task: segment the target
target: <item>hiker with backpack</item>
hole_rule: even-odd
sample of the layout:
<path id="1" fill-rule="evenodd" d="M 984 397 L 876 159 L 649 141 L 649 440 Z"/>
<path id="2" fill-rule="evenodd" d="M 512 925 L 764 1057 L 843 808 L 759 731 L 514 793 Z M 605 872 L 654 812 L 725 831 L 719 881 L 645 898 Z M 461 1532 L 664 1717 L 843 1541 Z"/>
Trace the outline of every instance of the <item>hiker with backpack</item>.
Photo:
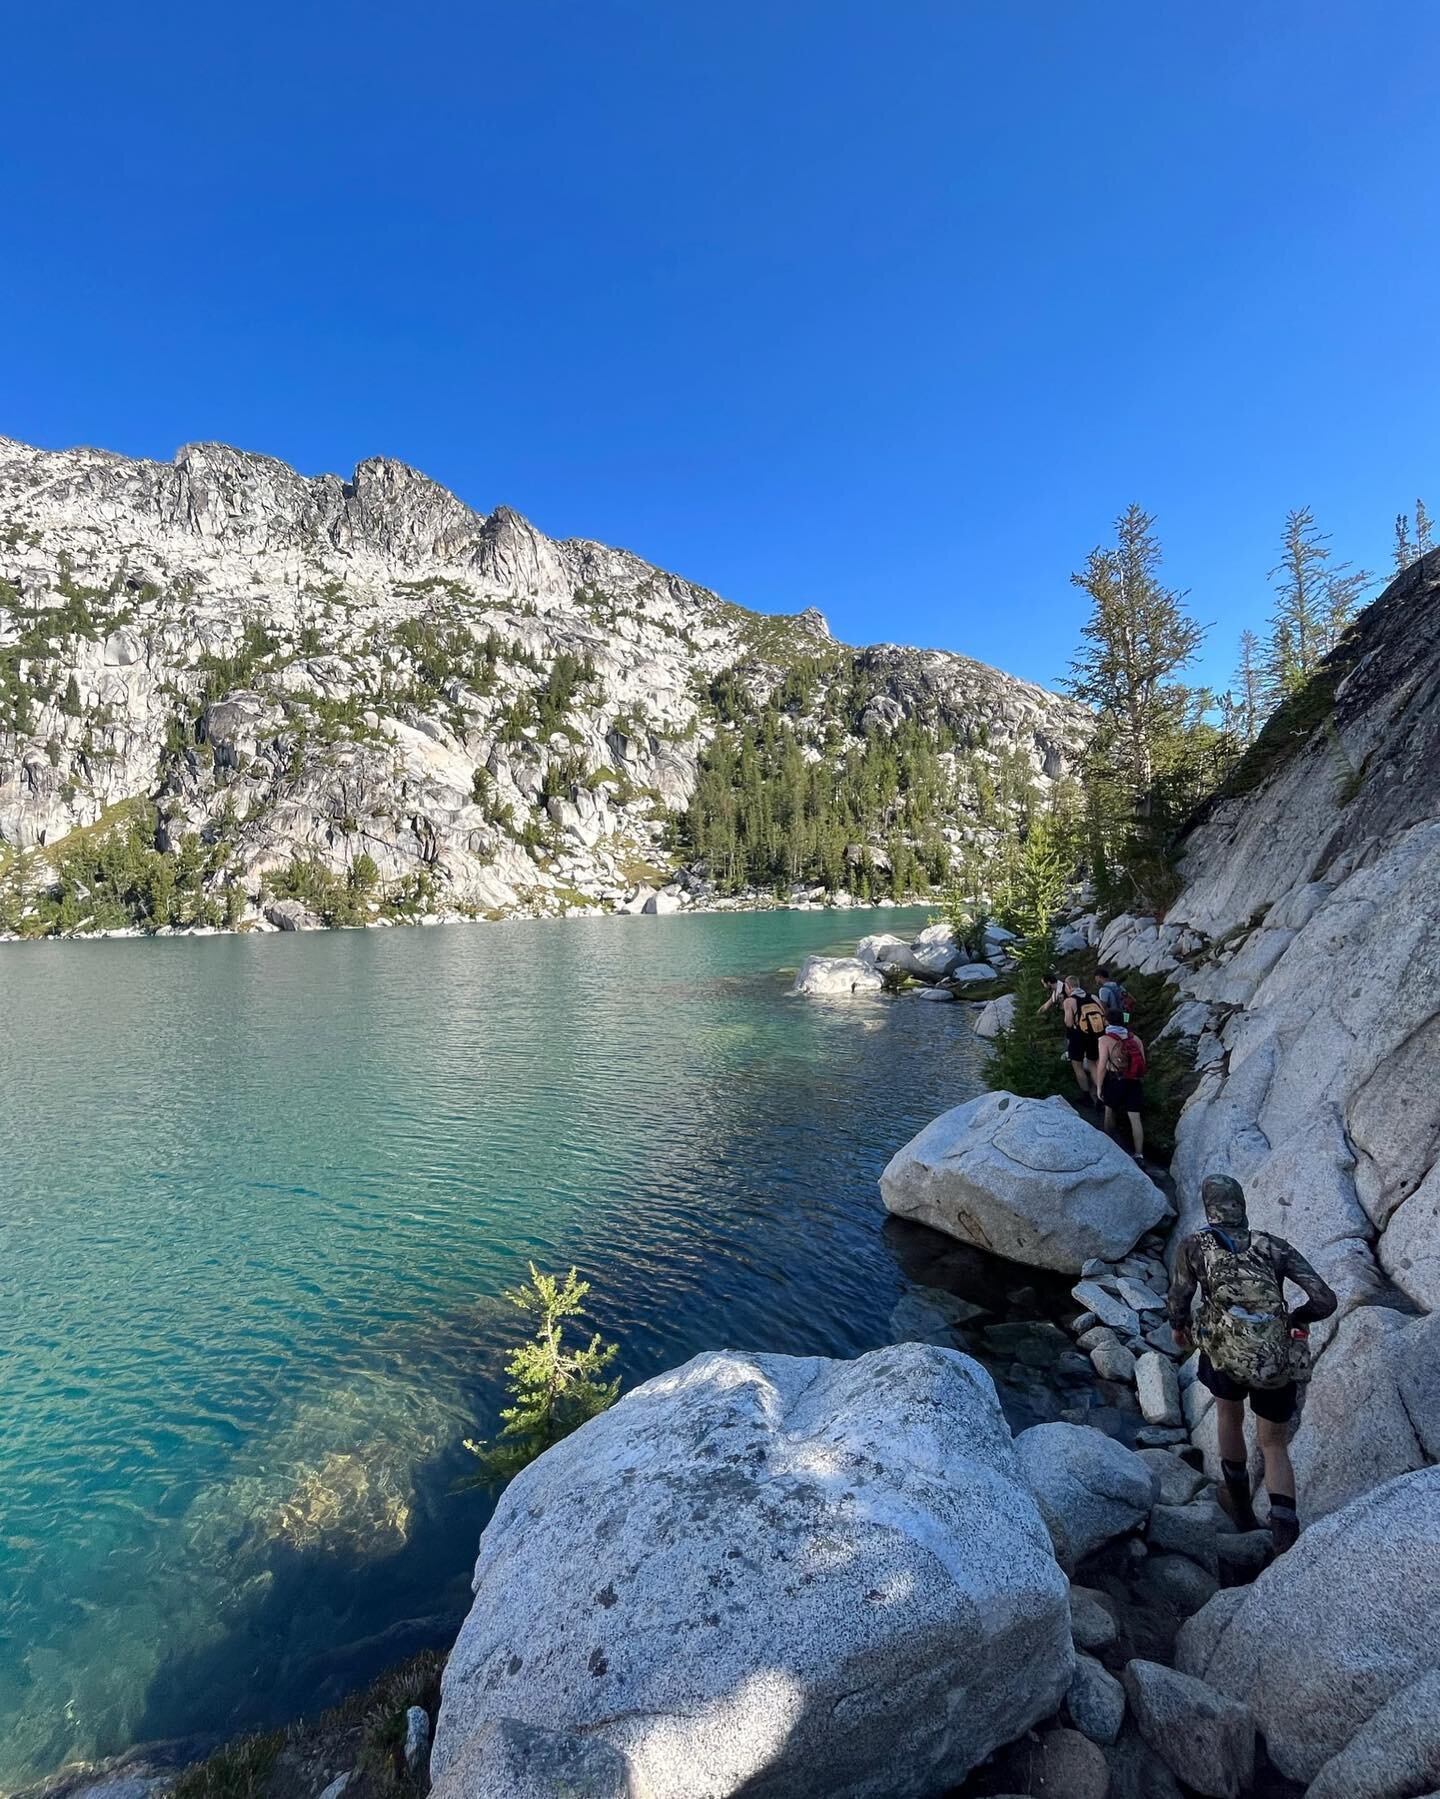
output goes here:
<path id="1" fill-rule="evenodd" d="M 1094 1078 L 1093 1069 L 1107 1025 L 1106 1015 L 1098 1000 L 1084 988 L 1077 976 L 1067 976 L 1065 980 L 1065 997 L 1062 1014 L 1066 1035 L 1066 1053 L 1084 1103 L 1099 1107 L 1099 1080 Z"/>
<path id="2" fill-rule="evenodd" d="M 1336 1311 L 1336 1296 L 1298 1251 L 1283 1238 L 1249 1230 L 1243 1187 L 1232 1177 L 1212 1174 L 1201 1187 L 1207 1226 L 1181 1240 L 1172 1274 L 1166 1309 L 1177 1346 L 1187 1351 L 1199 1340 L 1198 1380 L 1215 1395 L 1219 1452 L 1232 1518 L 1241 1531 L 1256 1528 L 1247 1465 L 1244 1402 L 1255 1415 L 1269 1501 L 1269 1525 L 1277 1555 L 1294 1545 L 1299 1531 L 1293 1470 L 1288 1453 L 1289 1426 L 1295 1414 L 1299 1385 L 1309 1379 L 1308 1327 Z M 1287 1278 L 1304 1291 L 1305 1303 L 1289 1311 L 1283 1293 Z M 1197 1291 L 1201 1302 L 1192 1328 L 1191 1303 Z"/>
<path id="3" fill-rule="evenodd" d="M 1104 1127 L 1108 1135 L 1114 1132 L 1117 1113 L 1123 1113 L 1129 1121 L 1135 1162 L 1144 1166 L 1143 1098 L 1142 1083 L 1147 1064 L 1144 1044 L 1138 1034 L 1125 1023 L 1125 1015 L 1118 1006 L 1110 1006 L 1106 1031 L 1099 1044 L 1096 1069 L 1096 1076 L 1104 1108 Z"/>
<path id="4" fill-rule="evenodd" d="M 1096 969 L 1098 999 L 1108 1014 L 1112 1009 L 1118 1009 L 1122 1015 L 1122 1022 L 1128 1024 L 1135 1008 L 1133 998 L 1120 981 L 1102 966 Z"/>

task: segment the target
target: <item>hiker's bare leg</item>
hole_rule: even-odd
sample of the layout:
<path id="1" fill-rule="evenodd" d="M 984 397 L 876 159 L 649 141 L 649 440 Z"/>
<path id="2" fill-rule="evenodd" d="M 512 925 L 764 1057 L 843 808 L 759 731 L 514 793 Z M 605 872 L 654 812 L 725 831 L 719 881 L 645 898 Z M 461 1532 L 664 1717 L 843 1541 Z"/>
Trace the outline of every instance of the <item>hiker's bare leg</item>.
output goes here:
<path id="1" fill-rule="evenodd" d="M 1077 1084 L 1083 1096 L 1090 1098 L 1092 1091 L 1084 1061 L 1071 1061 L 1070 1065 L 1074 1073 Z"/>
<path id="2" fill-rule="evenodd" d="M 1294 1474 L 1288 1451 L 1290 1423 L 1257 1419 L 1257 1439 L 1264 1459 L 1266 1491 L 1274 1495 L 1284 1496 L 1294 1500 L 1296 1489 Z"/>
<path id="3" fill-rule="evenodd" d="M 1234 1401 L 1217 1398 L 1215 1402 L 1218 1448 L 1222 1460 L 1234 1463 L 1245 1464 L 1248 1454 L 1245 1432 L 1245 1410 L 1243 1401 Z M 1263 1422 L 1259 1425 L 1262 1431 L 1265 1427 Z"/>
<path id="4" fill-rule="evenodd" d="M 1107 1136 L 1114 1134 L 1115 1118 L 1113 1109 L 1107 1105 L 1104 1112 L 1104 1130 Z"/>
<path id="5" fill-rule="evenodd" d="M 1128 1115 L 1132 1132 L 1135 1153 L 1138 1157 L 1144 1154 L 1144 1134 L 1141 1114 L 1131 1111 Z"/>

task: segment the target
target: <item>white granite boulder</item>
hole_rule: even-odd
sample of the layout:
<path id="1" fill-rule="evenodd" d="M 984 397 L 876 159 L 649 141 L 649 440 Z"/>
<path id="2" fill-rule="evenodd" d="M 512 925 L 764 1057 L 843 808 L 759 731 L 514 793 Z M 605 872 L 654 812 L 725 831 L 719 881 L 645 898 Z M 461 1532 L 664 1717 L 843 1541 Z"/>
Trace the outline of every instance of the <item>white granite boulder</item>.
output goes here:
<path id="1" fill-rule="evenodd" d="M 913 940 L 910 946 L 910 956 L 913 972 L 938 979 L 947 976 L 961 960 L 962 952 L 954 933 L 948 925 L 937 924 L 925 928 Z"/>
<path id="2" fill-rule="evenodd" d="M 958 1783 L 975 1764 L 1057 1709 L 1074 1673 L 1068 1593 L 987 1373 L 960 1353 L 911 1343 L 847 1362 L 713 1352 L 644 1384 L 527 1469 L 507 1488 L 481 1540 L 473 1606 L 446 1668 L 431 1769 L 448 1799 L 483 1799 L 504 1789 L 482 1749 L 499 1718 L 604 1743 L 625 1759 L 635 1788 L 651 1799 L 719 1799 L 730 1794 L 923 1797 Z"/>
<path id="3" fill-rule="evenodd" d="M 1014 1018 L 1015 997 L 1012 993 L 986 1002 L 974 1021 L 973 1028 L 976 1035 L 987 1040 L 993 1040 L 1004 1030 L 1009 1028 Z"/>
<path id="4" fill-rule="evenodd" d="M 861 938 L 857 944 L 854 952 L 856 959 L 876 967 L 895 967 L 907 973 L 916 973 L 908 942 L 890 933 L 875 933 Z"/>
<path id="5" fill-rule="evenodd" d="M 1092 1256 L 1112 1261 L 1127 1253 L 1167 1212 L 1163 1195 L 1119 1146 L 1077 1115 L 1063 1100 L 1034 1100 L 992 1091 L 942 1114 L 894 1155 L 879 1179 L 886 1209 L 1016 1262 L 1075 1274 Z"/>
<path id="6" fill-rule="evenodd" d="M 813 955 L 806 958 L 797 975 L 791 989 L 792 994 L 813 997 L 848 997 L 881 993 L 884 989 L 884 979 L 873 965 L 854 957 L 829 957 Z"/>
<path id="7" fill-rule="evenodd" d="M 1296 1473 L 1302 1522 L 1310 1522 L 1338 1510 L 1354 1498 L 1393 1477 L 1440 1460 L 1440 1313 L 1417 1317 L 1377 1305 L 1361 1306 L 1343 1320 L 1317 1364 L 1291 1448 Z"/>
<path id="8" fill-rule="evenodd" d="M 1251 1587 L 1225 1589 L 1183 1626 L 1177 1645 L 1177 1666 L 1250 1706 L 1276 1767 L 1291 1779 L 1306 1784 L 1371 1731 L 1378 1714 L 1440 1669 L 1440 1465 L 1396 1477 L 1303 1531 L 1296 1546 L 1265 1570 Z M 1432 1735 L 1440 1732 L 1440 1718 L 1431 1717 Z"/>
<path id="9" fill-rule="evenodd" d="M 1084 1557 L 1107 1542 L 1135 1530 L 1145 1521 L 1157 1495 L 1158 1481 L 1154 1471 L 1133 1451 L 1096 1429 L 1059 1421 L 1032 1426 L 1015 1439 L 1023 1471 L 1054 1542 L 1055 1552 L 1063 1567 L 1073 1570 Z"/>

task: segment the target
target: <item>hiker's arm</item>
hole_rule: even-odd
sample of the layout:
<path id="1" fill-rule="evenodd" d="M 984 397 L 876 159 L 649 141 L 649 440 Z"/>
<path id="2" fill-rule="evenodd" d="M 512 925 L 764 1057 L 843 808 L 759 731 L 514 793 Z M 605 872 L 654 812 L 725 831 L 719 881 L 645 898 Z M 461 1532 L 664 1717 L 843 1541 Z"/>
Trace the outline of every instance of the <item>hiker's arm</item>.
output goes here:
<path id="1" fill-rule="evenodd" d="M 1306 1302 L 1289 1313 L 1291 1325 L 1304 1327 L 1330 1316 L 1335 1312 L 1338 1302 L 1335 1293 L 1295 1248 L 1287 1243 L 1279 1272 L 1283 1279 L 1288 1279 L 1305 1291 Z"/>
<path id="2" fill-rule="evenodd" d="M 1178 1340 L 1188 1341 L 1190 1334 L 1190 1316 L 1192 1300 L 1197 1284 L 1196 1276 L 1190 1260 L 1190 1239 L 1181 1243 L 1173 1265 L 1167 1299 L 1167 1316 L 1173 1333 Z"/>

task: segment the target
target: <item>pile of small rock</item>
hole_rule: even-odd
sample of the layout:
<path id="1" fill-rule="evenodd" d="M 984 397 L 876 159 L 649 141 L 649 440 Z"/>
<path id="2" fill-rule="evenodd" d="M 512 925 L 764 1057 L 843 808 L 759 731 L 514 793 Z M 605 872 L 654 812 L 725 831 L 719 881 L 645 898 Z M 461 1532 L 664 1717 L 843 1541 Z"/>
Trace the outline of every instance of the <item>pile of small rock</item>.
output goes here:
<path id="1" fill-rule="evenodd" d="M 1136 1439 L 1142 1447 L 1166 1447 L 1187 1441 L 1181 1388 L 1194 1378 L 1193 1365 L 1185 1365 L 1186 1353 L 1177 1346 L 1165 1317 L 1166 1270 L 1156 1251 L 1159 1240 L 1151 1236 L 1148 1243 L 1113 1264 L 1094 1258 L 1087 1260 L 1071 1293 L 1083 1310 L 1071 1327 L 1100 1380 L 1133 1385 L 1145 1422 Z"/>

